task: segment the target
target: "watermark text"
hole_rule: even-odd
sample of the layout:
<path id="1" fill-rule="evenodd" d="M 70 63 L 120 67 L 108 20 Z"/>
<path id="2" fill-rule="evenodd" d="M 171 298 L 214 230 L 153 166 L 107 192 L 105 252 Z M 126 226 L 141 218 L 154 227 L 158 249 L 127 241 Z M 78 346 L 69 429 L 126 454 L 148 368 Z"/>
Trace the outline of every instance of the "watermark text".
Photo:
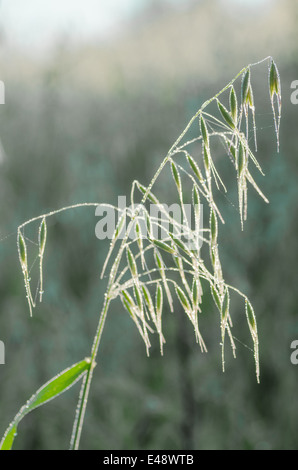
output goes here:
<path id="1" fill-rule="evenodd" d="M 5 363 L 5 346 L 3 341 L 0 341 L 0 365 L 4 365 Z"/>
<path id="2" fill-rule="evenodd" d="M 292 364 L 294 365 L 298 365 L 298 340 L 293 340 L 291 344 L 291 349 L 293 349 L 294 350 L 291 355 L 290 359 Z"/>
<path id="3" fill-rule="evenodd" d="M 5 86 L 3 81 L 0 81 L 0 104 L 5 104 Z"/>
<path id="4" fill-rule="evenodd" d="M 101 218 L 95 226 L 95 235 L 100 240 L 108 239 L 112 241 L 116 230 L 120 231 L 117 235 L 118 239 L 123 239 L 128 235 L 129 240 L 135 240 L 139 237 L 145 239 L 164 240 L 169 239 L 169 233 L 174 234 L 177 239 L 183 239 L 189 249 L 197 249 L 201 248 L 203 241 L 202 231 L 203 229 L 203 205 L 194 208 L 193 204 L 182 204 L 174 203 L 169 205 L 165 204 L 150 204 L 150 208 L 146 208 L 140 204 L 126 206 L 126 196 L 118 196 L 118 207 L 106 206 L 101 205 L 96 208 L 95 215 Z M 128 225 L 132 219 L 134 223 Z M 148 219 L 150 223 L 150 228 L 148 228 Z M 129 226 L 129 233 L 126 232 Z"/>
<path id="5" fill-rule="evenodd" d="M 296 80 L 291 83 L 291 89 L 295 89 L 294 90 L 291 94 L 291 103 L 295 105 L 297 105 L 298 103 L 298 80 Z"/>

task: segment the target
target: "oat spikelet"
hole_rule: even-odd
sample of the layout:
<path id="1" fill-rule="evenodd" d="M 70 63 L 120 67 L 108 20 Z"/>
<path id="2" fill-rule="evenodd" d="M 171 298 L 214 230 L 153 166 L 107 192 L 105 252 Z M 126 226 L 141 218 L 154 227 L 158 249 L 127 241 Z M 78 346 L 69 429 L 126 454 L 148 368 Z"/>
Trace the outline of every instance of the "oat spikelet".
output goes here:
<path id="1" fill-rule="evenodd" d="M 43 218 L 39 228 L 39 257 L 40 262 L 39 264 L 40 274 L 40 278 L 39 299 L 41 303 L 42 301 L 42 297 L 44 292 L 43 289 L 43 259 L 45 248 L 47 236 L 47 227 L 46 220 L 47 219 Z"/>
<path id="2" fill-rule="evenodd" d="M 273 112 L 277 142 L 277 149 L 279 152 L 279 133 L 280 129 L 281 111 L 282 104 L 281 99 L 281 86 L 280 75 L 274 60 L 271 60 L 271 64 L 269 70 L 269 84 L 270 98 Z M 275 99 L 277 104 L 277 110 L 276 112 L 275 105 Z"/>
<path id="3" fill-rule="evenodd" d="M 19 229 L 18 232 L 17 242 L 19 258 L 24 278 L 24 282 L 26 291 L 26 295 L 28 303 L 30 313 L 30 317 L 32 317 L 32 310 L 35 306 L 35 304 L 33 300 L 30 285 L 30 280 L 29 276 L 28 267 L 27 250 L 25 240 L 23 235 Z"/>
<path id="4" fill-rule="evenodd" d="M 259 346 L 258 335 L 256 319 L 255 315 L 254 310 L 250 302 L 246 298 L 245 303 L 245 307 L 246 315 L 251 335 L 253 340 L 254 346 L 254 354 L 256 370 L 257 381 L 259 382 L 260 380 L 260 376 L 259 355 Z"/>

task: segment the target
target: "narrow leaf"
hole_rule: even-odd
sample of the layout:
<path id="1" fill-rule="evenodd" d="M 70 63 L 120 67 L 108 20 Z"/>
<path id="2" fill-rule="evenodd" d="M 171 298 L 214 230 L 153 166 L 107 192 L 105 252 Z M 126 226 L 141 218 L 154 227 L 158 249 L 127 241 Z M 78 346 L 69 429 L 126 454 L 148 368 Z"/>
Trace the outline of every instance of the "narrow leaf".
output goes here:
<path id="1" fill-rule="evenodd" d="M 65 370 L 56 376 L 40 388 L 27 402 L 20 410 L 6 431 L 0 445 L 0 450 L 10 450 L 17 432 L 17 427 L 20 421 L 30 412 L 40 406 L 52 400 L 73 386 L 78 381 L 82 378 L 83 374 L 89 370 L 91 363 L 91 358 L 87 358 Z"/>

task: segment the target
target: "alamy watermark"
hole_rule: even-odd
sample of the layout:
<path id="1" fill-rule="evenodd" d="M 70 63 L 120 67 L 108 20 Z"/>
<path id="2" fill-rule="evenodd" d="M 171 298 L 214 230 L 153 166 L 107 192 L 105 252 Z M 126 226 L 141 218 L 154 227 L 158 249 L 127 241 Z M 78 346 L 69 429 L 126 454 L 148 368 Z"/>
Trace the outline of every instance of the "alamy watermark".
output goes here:
<path id="1" fill-rule="evenodd" d="M 295 105 L 297 105 L 298 103 L 298 80 L 296 80 L 291 83 L 291 89 L 295 89 L 294 90 L 291 94 L 291 103 Z"/>
<path id="2" fill-rule="evenodd" d="M 294 350 L 291 355 L 290 359 L 292 364 L 294 365 L 298 365 L 298 340 L 293 340 L 291 344 L 291 349 L 293 349 Z"/>
<path id="3" fill-rule="evenodd" d="M 100 240 L 108 239 L 112 240 L 114 236 L 116 228 L 121 226 L 118 238 L 122 240 L 125 236 L 129 222 L 137 210 L 137 215 L 127 236 L 132 240 L 136 240 L 139 237 L 158 240 L 165 240 L 169 238 L 169 232 L 173 233 L 176 238 L 183 239 L 189 249 L 194 250 L 201 248 L 203 241 L 202 231 L 203 229 L 203 206 L 201 203 L 196 209 L 196 215 L 194 212 L 194 208 L 192 204 L 182 204 L 174 203 L 170 205 L 164 204 L 155 204 L 151 203 L 149 209 L 139 204 L 132 205 L 127 208 L 125 196 L 118 196 L 118 208 L 110 206 L 105 207 L 101 206 L 97 207 L 95 213 L 100 219 L 95 228 L 95 235 Z M 148 234 L 148 217 L 151 225 L 150 232 Z M 138 234 L 136 229 L 138 224 Z"/>
<path id="4" fill-rule="evenodd" d="M 5 86 L 3 81 L 0 81 L 0 104 L 5 104 Z"/>
<path id="5" fill-rule="evenodd" d="M 0 341 L 0 365 L 4 365 L 5 363 L 5 346 L 3 341 Z"/>

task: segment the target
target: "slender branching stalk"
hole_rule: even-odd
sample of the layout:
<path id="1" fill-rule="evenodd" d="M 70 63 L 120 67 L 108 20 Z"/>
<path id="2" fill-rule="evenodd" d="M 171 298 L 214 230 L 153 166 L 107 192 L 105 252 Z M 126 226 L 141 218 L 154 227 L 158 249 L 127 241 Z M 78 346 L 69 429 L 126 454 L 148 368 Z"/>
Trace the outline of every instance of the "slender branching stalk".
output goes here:
<path id="1" fill-rule="evenodd" d="M 264 201 L 269 202 L 254 180 L 250 168 L 252 164 L 263 175 L 261 167 L 255 155 L 257 148 L 255 109 L 252 82 L 252 69 L 264 62 L 268 63 L 269 94 L 272 106 L 278 149 L 281 108 L 281 90 L 279 73 L 273 58 L 269 57 L 261 61 L 243 68 L 220 92 L 205 102 L 192 118 L 167 153 L 147 187 L 136 181 L 132 182 L 131 205 L 121 212 L 102 271 L 102 278 L 109 269 L 107 286 L 102 308 L 90 355 L 84 366 L 81 389 L 72 432 L 70 449 L 78 449 L 92 380 L 103 330 L 111 302 L 118 297 L 139 331 L 149 356 L 151 333 L 155 331 L 159 336 L 160 350 L 162 355 L 165 341 L 162 325 L 162 318 L 166 301 L 173 312 L 177 300 L 193 326 L 196 340 L 203 353 L 208 351 L 200 329 L 200 317 L 202 313 L 202 300 L 207 286 L 219 315 L 222 354 L 221 358 L 223 371 L 225 370 L 225 339 L 227 335 L 234 357 L 236 349 L 232 333 L 232 321 L 230 309 L 230 295 L 232 291 L 243 297 L 245 313 L 254 348 L 254 356 L 257 382 L 260 378 L 259 353 L 259 343 L 256 318 L 252 305 L 246 295 L 225 282 L 220 256 L 219 241 L 220 224 L 225 223 L 214 196 L 215 188 L 226 193 L 227 189 L 216 167 L 214 156 L 213 141 L 219 141 L 222 145 L 226 156 L 234 171 L 238 189 L 239 216 L 242 231 L 247 217 L 247 191 L 249 183 Z M 29 224 L 40 222 L 38 234 L 39 256 L 39 300 L 43 298 L 43 259 L 47 237 L 47 220 L 61 212 L 80 207 L 96 207 L 101 205 L 120 211 L 116 207 L 95 203 L 78 204 L 40 215 L 27 221 L 18 227 L 18 249 L 25 285 L 26 294 L 31 316 L 35 305 L 31 292 L 26 243 L 24 230 Z M 168 169 L 171 173 L 182 216 L 181 221 L 172 216 L 153 191 L 156 183 L 163 170 Z M 186 214 L 185 201 L 191 193 L 191 209 L 195 222 L 191 224 Z M 202 207 L 207 207 L 209 218 L 208 228 L 202 227 Z M 237 94 L 234 84 L 241 77 L 241 93 Z M 217 106 L 217 111 L 212 113 L 206 110 L 214 102 Z M 152 204 L 159 209 L 159 217 L 149 209 Z M 250 146 L 249 135 L 252 130 L 254 149 Z M 2 442 L 2 447 L 7 444 L 9 431 Z M 203 256 L 204 248 L 208 248 L 207 260 Z M 16 426 L 14 421 L 9 428 L 11 433 Z M 131 239 L 132 230 L 136 236 Z M 192 137 L 195 129 L 197 137 Z M 161 233 L 161 238 L 155 235 Z"/>

